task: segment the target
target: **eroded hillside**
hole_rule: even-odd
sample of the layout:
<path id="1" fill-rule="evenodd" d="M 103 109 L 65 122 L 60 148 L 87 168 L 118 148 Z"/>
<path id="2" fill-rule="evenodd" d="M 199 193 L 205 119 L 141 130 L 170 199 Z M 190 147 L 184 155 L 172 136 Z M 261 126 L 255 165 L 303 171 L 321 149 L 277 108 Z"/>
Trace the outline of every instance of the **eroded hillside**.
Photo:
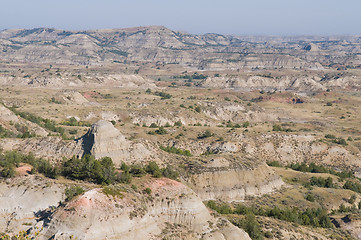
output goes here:
<path id="1" fill-rule="evenodd" d="M 0 168 L 0 205 L 1 211 L 0 236 L 25 236 L 36 239 L 250 239 L 360 239 L 361 180 L 360 63 L 360 41 L 358 37 L 239 37 L 214 34 L 194 35 L 173 31 L 160 26 L 125 29 L 89 31 L 65 31 L 53 29 L 7 30 L 0 32 Z"/>

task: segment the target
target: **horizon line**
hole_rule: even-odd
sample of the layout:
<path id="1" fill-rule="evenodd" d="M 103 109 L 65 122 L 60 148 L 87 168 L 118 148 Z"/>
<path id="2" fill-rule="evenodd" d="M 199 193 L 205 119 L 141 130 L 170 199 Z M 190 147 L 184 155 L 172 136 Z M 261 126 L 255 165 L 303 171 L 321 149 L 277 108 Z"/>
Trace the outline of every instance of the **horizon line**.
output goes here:
<path id="1" fill-rule="evenodd" d="M 263 33 L 257 34 L 235 34 L 237 33 L 230 34 L 226 34 L 214 32 L 198 33 L 191 33 L 185 30 L 174 30 L 170 28 L 163 25 L 147 25 L 143 26 L 124 27 L 114 28 L 99 28 L 91 29 L 93 28 L 83 29 L 67 29 L 52 27 L 48 27 L 44 26 L 28 28 L 6 28 L 0 29 L 0 33 L 4 31 L 11 30 L 24 30 L 45 29 L 49 29 L 63 31 L 74 32 L 74 33 L 78 32 L 91 31 L 114 30 L 125 30 L 135 28 L 148 28 L 155 27 L 164 28 L 168 30 L 178 32 L 185 33 L 193 35 L 201 35 L 214 34 L 226 36 L 252 37 L 361 37 L 361 34 L 309 34 L 305 33 L 299 34 L 261 34 Z"/>

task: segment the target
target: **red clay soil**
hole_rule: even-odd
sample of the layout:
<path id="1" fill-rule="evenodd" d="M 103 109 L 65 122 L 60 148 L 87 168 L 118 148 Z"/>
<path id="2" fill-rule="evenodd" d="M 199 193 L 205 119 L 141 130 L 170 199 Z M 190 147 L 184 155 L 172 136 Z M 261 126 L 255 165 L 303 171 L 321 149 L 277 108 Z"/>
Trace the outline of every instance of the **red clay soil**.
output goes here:
<path id="1" fill-rule="evenodd" d="M 90 92 L 84 92 L 82 95 L 87 99 L 96 98 L 100 98 L 101 96 L 98 92 L 92 91 L 88 91 Z"/>
<path id="2" fill-rule="evenodd" d="M 28 164 L 22 164 L 22 165 L 15 169 L 15 170 L 17 174 L 18 175 L 22 176 L 27 175 L 31 172 L 32 168 L 32 166 Z"/>
<path id="3" fill-rule="evenodd" d="M 156 190 L 160 188 L 169 187 L 180 187 L 184 186 L 183 184 L 174 180 L 169 179 L 165 178 L 160 178 L 158 179 L 152 179 L 152 181 L 148 183 L 149 187 L 153 190 Z"/>

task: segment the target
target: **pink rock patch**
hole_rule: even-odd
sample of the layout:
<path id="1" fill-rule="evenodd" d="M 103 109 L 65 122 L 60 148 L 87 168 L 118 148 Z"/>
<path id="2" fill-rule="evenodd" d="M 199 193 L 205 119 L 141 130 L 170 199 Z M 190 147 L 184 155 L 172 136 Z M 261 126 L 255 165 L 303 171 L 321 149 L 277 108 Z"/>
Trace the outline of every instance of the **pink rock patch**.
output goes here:
<path id="1" fill-rule="evenodd" d="M 15 170 L 17 174 L 22 176 L 26 175 L 30 173 L 33 167 L 31 165 L 25 164 L 15 169 Z"/>
<path id="2" fill-rule="evenodd" d="M 160 179 L 155 179 L 147 185 L 153 190 L 156 190 L 160 188 L 171 187 L 175 187 L 180 188 L 178 187 L 183 187 L 185 186 L 181 183 L 171 179 L 163 178 L 158 178 Z"/>

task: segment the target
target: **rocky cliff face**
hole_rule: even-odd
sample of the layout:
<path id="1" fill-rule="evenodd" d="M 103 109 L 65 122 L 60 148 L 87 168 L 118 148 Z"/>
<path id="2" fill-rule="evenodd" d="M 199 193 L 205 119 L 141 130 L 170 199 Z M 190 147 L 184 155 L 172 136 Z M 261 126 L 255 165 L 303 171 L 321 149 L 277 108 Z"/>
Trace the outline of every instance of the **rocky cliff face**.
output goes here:
<path id="1" fill-rule="evenodd" d="M 5 151 L 14 150 L 20 150 L 25 153 L 32 152 L 39 157 L 43 157 L 48 159 L 57 160 L 61 159 L 62 157 L 81 156 L 85 152 L 82 148 L 81 144 L 79 144 L 75 141 L 63 141 L 61 137 L 57 137 L 49 136 L 50 137 L 23 139 L 14 138 L 8 139 L 0 139 L 0 145 Z"/>
<path id="2" fill-rule="evenodd" d="M 269 193 L 279 189 L 284 184 L 281 178 L 277 175 L 267 166 L 263 164 L 252 169 L 220 168 L 219 169 L 212 167 L 212 170 L 207 171 L 203 171 L 197 174 L 192 174 L 187 180 L 193 190 L 204 200 L 213 200 L 220 199 L 224 201 L 242 201 L 248 196 L 258 196 Z"/>
<path id="3" fill-rule="evenodd" d="M 143 182 L 144 187 L 149 187 L 152 191 L 151 195 L 132 190 L 123 191 L 115 196 L 105 194 L 102 189 L 94 188 L 77 197 L 64 205 L 58 203 L 64 200 L 64 185 L 54 180 L 47 180 L 32 176 L 17 177 L 13 183 L 2 181 L 0 185 L 0 201 L 1 205 L 0 232 L 15 233 L 22 230 L 27 231 L 31 234 L 39 234 L 37 239 L 67 239 L 71 238 L 84 239 L 162 239 L 203 239 L 226 240 L 250 239 L 244 231 L 232 225 L 224 219 L 211 216 L 199 197 L 190 189 L 181 183 L 167 179 L 150 179 Z M 33 186 L 29 190 L 28 186 Z"/>
<path id="4" fill-rule="evenodd" d="M 24 177 L 17 177 L 16 179 L 6 180 L 1 180 L 0 185 L 0 232 L 5 232 L 16 233 L 24 230 L 28 230 L 30 226 L 35 226 L 41 216 L 46 215 L 47 210 L 58 207 L 60 201 L 64 201 L 64 186 L 57 184 L 51 180 L 45 180 L 36 176 L 28 176 Z"/>

